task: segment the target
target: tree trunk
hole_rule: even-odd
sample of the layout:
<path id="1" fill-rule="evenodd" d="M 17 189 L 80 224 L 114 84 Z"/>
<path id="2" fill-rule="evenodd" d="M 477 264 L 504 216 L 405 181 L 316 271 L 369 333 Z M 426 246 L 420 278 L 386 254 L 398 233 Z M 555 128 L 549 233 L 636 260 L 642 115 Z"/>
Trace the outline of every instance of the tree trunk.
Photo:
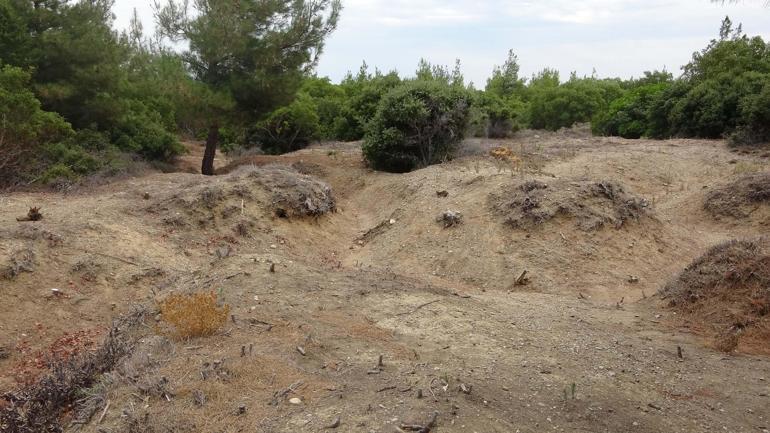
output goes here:
<path id="1" fill-rule="evenodd" d="M 206 143 L 204 155 L 202 162 L 201 174 L 209 176 L 214 174 L 214 160 L 219 140 L 219 128 L 218 124 L 213 124 L 210 128 Z"/>

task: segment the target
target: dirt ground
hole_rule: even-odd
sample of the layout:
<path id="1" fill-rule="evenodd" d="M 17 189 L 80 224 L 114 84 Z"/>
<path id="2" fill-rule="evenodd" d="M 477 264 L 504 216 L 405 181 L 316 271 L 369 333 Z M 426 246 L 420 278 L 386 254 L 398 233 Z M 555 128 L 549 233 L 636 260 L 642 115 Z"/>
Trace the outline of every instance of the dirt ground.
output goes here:
<path id="1" fill-rule="evenodd" d="M 219 176 L 205 177 L 190 173 L 154 174 L 95 188 L 59 193 L 16 193 L 0 196 L 0 264 L 16 271 L 0 283 L 0 390 L 12 389 L 32 375 L 49 347 L 66 334 L 84 341 L 109 329 L 111 319 L 140 303 L 153 308 L 171 292 L 213 291 L 231 307 L 232 319 L 214 336 L 181 342 L 163 334 L 152 318 L 143 325 L 143 336 L 130 360 L 100 381 L 104 403 L 86 425 L 64 423 L 73 432 L 397 432 L 411 424 L 425 425 L 437 411 L 434 432 L 770 432 L 770 359 L 742 346 L 730 355 L 709 348 L 697 326 L 677 317 L 655 293 L 694 259 L 717 243 L 770 233 L 767 208 L 741 218 L 715 217 L 703 209 L 707 193 L 746 174 L 770 171 L 767 154 L 731 152 L 722 141 L 677 140 L 653 141 L 525 132 L 510 140 L 467 140 L 462 158 L 407 174 L 386 174 L 366 169 L 356 143 L 328 143 L 283 156 L 255 156 L 219 162 Z M 259 179 L 272 164 L 282 164 L 332 190 L 337 212 L 314 217 L 286 216 L 277 211 L 276 194 Z M 638 218 L 587 227 L 580 222 L 579 191 L 601 182 L 616 184 L 645 208 Z M 500 199 L 531 180 L 543 183 L 554 215 L 540 223 L 514 228 L 499 209 Z M 446 228 L 436 217 L 448 210 L 461 213 L 462 223 Z M 518 158 L 505 162 L 488 156 L 489 149 L 509 147 Z M 41 206 L 42 222 L 16 222 L 32 206 Z M 560 212 L 559 200 L 569 200 L 569 212 Z M 593 219 L 604 215 L 587 209 Z"/>

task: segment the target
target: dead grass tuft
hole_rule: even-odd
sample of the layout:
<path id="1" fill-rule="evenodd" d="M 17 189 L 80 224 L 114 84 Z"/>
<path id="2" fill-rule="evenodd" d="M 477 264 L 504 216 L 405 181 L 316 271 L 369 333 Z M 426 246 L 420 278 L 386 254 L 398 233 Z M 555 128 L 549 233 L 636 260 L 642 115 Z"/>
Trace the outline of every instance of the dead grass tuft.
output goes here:
<path id="1" fill-rule="evenodd" d="M 733 182 L 713 190 L 707 196 L 703 208 L 714 217 L 725 216 L 736 218 L 745 218 L 762 206 L 770 205 L 770 172 L 744 176 Z"/>
<path id="2" fill-rule="evenodd" d="M 646 200 L 627 193 L 619 183 L 609 181 L 595 182 L 582 181 L 578 182 L 559 181 L 549 184 L 533 180 L 507 188 L 505 192 L 491 195 L 490 199 L 492 208 L 505 217 L 506 224 L 514 228 L 527 228 L 543 224 L 559 216 L 564 216 L 574 220 L 579 229 L 586 231 L 597 230 L 608 224 L 620 229 L 627 221 L 637 220 L 646 215 L 648 205 Z"/>
<path id="3" fill-rule="evenodd" d="M 191 294 L 173 294 L 166 298 L 160 305 L 161 316 L 163 321 L 173 326 L 177 337 L 183 339 L 213 335 L 226 322 L 231 308 L 227 304 L 219 306 L 217 302 L 217 295 L 213 292 L 200 292 Z"/>
<path id="4" fill-rule="evenodd" d="M 713 247 L 689 266 L 675 279 L 667 284 L 661 291 L 662 298 L 668 301 L 669 307 L 676 309 L 700 328 L 705 329 L 715 348 L 725 351 L 731 351 L 737 347 L 747 347 L 750 352 L 755 345 L 762 352 L 769 352 L 770 334 L 770 241 L 766 237 L 754 240 L 734 240 Z"/>

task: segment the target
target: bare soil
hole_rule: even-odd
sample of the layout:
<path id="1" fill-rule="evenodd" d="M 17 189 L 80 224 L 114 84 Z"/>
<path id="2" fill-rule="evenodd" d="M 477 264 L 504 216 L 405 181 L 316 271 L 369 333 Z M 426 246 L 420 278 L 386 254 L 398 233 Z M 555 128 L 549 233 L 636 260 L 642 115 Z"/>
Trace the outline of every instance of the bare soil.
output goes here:
<path id="1" fill-rule="evenodd" d="M 65 410 L 60 421 L 67 431 L 103 432 L 397 432 L 410 424 L 425 426 L 438 411 L 433 432 L 760 432 L 770 430 L 770 358 L 739 346 L 728 355 L 711 347 L 709 331 L 685 319 L 656 293 L 713 246 L 733 239 L 754 238 L 768 231 L 770 220 L 757 211 L 748 218 L 715 218 L 704 208 L 709 192 L 748 174 L 770 171 L 770 161 L 761 155 L 732 153 L 722 141 L 677 140 L 658 141 L 593 138 L 577 132 L 546 134 L 527 132 L 509 140 L 468 140 L 462 158 L 406 174 L 378 173 L 365 167 L 357 144 L 328 143 L 283 156 L 251 156 L 220 165 L 220 176 L 206 177 L 190 173 L 154 174 L 67 193 L 17 192 L 0 197 L 0 268 L 0 389 L 15 389 L 33 370 L 65 333 L 106 334 L 112 320 L 139 303 L 153 309 L 171 293 L 211 291 L 231 307 L 232 318 L 216 335 L 184 341 L 165 333 L 152 314 L 140 328 L 134 352 L 84 392 L 87 411 Z M 572 212 L 558 212 L 534 225 L 511 226 L 495 204 L 515 202 L 510 193 L 533 181 L 545 184 L 541 204 L 567 203 Z M 462 214 L 462 223 L 448 227 L 436 217 L 448 210 Z M 501 145 L 517 156 L 501 162 L 487 153 Z M 34 206 L 41 206 L 42 221 L 16 221 Z M 581 219 L 605 222 L 586 231 Z M 596 185 L 612 185 L 613 194 L 596 192 Z M 526 269 L 529 284 L 516 283 Z M 632 218 L 622 209 L 634 202 Z M 71 424 L 87 412 L 85 424 Z"/>

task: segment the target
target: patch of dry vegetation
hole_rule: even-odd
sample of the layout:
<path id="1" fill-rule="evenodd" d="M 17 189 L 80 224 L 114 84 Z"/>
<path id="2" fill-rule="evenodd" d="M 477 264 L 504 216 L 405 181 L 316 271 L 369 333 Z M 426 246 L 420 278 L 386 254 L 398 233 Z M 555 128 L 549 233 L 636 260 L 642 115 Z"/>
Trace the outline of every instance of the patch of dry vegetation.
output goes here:
<path id="1" fill-rule="evenodd" d="M 145 309 L 136 309 L 129 315 L 115 322 L 109 333 L 102 344 L 94 350 L 77 353 L 51 363 L 49 371 L 36 382 L 17 391 L 4 394 L 0 400 L 0 431 L 10 433 L 33 433 L 62 431 L 60 412 L 74 403 L 84 389 L 89 388 L 98 381 L 102 374 L 111 371 L 121 359 L 131 352 L 133 344 L 130 334 L 133 328 L 143 321 L 146 313 Z"/>
<path id="2" fill-rule="evenodd" d="M 206 293 L 201 292 L 189 294 L 173 294 L 167 297 L 160 305 L 161 316 L 163 321 L 173 326 L 177 337 L 183 339 L 213 335 L 227 320 L 230 310 L 229 305 L 218 305 L 216 293 L 212 292 Z"/>
<path id="3" fill-rule="evenodd" d="M 270 165 L 252 171 L 248 176 L 268 191 L 271 195 L 275 214 L 281 217 L 318 216 L 336 211 L 336 201 L 331 188 L 328 184 L 308 175 L 302 174 L 290 167 L 281 165 Z"/>
<path id="4" fill-rule="evenodd" d="M 675 279 L 667 284 L 661 291 L 662 298 L 668 301 L 669 306 L 684 314 L 686 318 L 704 331 L 712 339 L 716 348 L 729 352 L 741 344 L 746 350 L 770 353 L 770 241 L 767 237 L 754 240 L 734 240 L 715 246 L 693 262 Z"/>
<path id="5" fill-rule="evenodd" d="M 231 173 L 209 179 L 205 182 L 188 184 L 181 190 L 160 198 L 145 209 L 148 213 L 155 214 L 167 225 L 176 228 L 194 227 L 203 228 L 228 228 L 241 236 L 247 236 L 252 228 L 254 220 L 266 214 L 283 218 L 318 217 L 325 214 L 336 211 L 336 201 L 330 186 L 312 176 L 302 174 L 292 167 L 283 165 L 272 165 L 261 167 L 243 167 Z"/>
<path id="6" fill-rule="evenodd" d="M 648 204 L 646 200 L 626 192 L 620 183 L 609 181 L 595 182 L 581 181 L 577 182 L 557 181 L 550 184 L 534 180 L 518 184 L 503 192 L 491 196 L 491 202 L 494 210 L 505 217 L 506 224 L 514 228 L 523 229 L 541 225 L 559 216 L 563 216 L 574 220 L 579 229 L 586 231 L 598 230 L 608 224 L 616 228 L 622 227 L 626 222 L 639 219 L 648 213 Z"/>
<path id="7" fill-rule="evenodd" d="M 713 216 L 726 216 L 736 218 L 745 218 L 762 206 L 770 205 L 770 172 L 744 176 L 735 181 L 711 191 L 707 196 L 703 208 Z"/>

